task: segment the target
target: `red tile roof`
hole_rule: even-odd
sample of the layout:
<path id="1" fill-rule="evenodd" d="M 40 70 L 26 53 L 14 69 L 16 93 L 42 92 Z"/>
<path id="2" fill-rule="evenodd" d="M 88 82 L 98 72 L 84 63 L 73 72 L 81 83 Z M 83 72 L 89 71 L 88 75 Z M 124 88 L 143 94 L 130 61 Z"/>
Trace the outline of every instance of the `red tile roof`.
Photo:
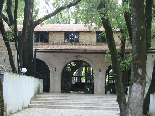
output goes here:
<path id="1" fill-rule="evenodd" d="M 35 27 L 34 31 L 51 31 L 58 32 L 63 31 L 61 32 L 68 31 L 94 31 L 96 29 L 98 31 L 104 31 L 104 28 L 97 29 L 97 26 L 94 25 L 90 27 L 86 27 L 85 25 L 81 24 L 46 24 L 44 25 L 39 25 Z M 22 31 L 22 27 L 24 26 L 19 24 L 18 26 L 18 30 L 21 31 Z M 5 23 L 5 26 L 6 30 L 9 30 L 9 28 Z M 117 28 L 113 28 L 114 30 L 119 31 L 121 30 Z"/>
<path id="2" fill-rule="evenodd" d="M 36 26 L 35 31 L 92 31 L 98 27 L 94 26 L 93 26 L 89 28 L 81 24 L 48 24 L 44 25 L 40 25 Z M 98 31 L 102 31 L 105 29 L 101 28 L 99 29 L 98 30 Z"/>

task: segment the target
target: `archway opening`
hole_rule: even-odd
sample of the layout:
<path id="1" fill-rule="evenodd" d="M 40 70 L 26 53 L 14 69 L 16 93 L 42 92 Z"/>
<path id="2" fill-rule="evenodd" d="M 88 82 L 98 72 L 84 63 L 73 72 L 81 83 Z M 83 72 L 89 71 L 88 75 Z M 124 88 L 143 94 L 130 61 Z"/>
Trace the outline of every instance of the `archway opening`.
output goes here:
<path id="1" fill-rule="evenodd" d="M 114 75 L 112 67 L 112 65 L 110 65 L 106 71 L 106 76 L 105 80 L 106 78 L 105 83 L 105 94 L 116 94 L 115 82 Z M 125 89 L 124 87 L 126 95 L 129 91 L 130 81 L 131 74 L 131 70 L 129 70 L 125 73 L 126 74 L 122 76 L 123 79 L 121 80 L 125 82 L 122 83 L 125 83 Z"/>
<path id="2" fill-rule="evenodd" d="M 69 93 L 71 92 L 76 93 L 88 93 L 93 94 L 94 92 L 94 75 L 93 68 L 89 65 L 90 64 L 82 60 L 74 60 L 72 61 L 67 64 L 66 65 L 62 71 L 61 82 L 61 91 L 64 92 Z"/>
<path id="3" fill-rule="evenodd" d="M 35 74 L 36 78 L 43 79 L 43 92 L 49 92 L 50 86 L 50 71 L 48 66 L 44 61 L 37 59 L 36 60 L 36 70 Z"/>

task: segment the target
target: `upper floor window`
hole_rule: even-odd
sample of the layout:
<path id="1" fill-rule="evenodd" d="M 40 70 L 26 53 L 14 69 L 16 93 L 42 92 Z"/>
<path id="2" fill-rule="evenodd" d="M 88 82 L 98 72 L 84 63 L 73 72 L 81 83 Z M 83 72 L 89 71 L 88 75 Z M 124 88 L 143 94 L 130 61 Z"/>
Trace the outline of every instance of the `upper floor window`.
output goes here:
<path id="1" fill-rule="evenodd" d="M 48 43 L 49 41 L 49 33 L 47 32 L 35 32 L 35 42 L 39 42 Z"/>
<path id="2" fill-rule="evenodd" d="M 103 32 L 96 32 L 96 42 L 102 43 L 106 43 L 107 41 L 105 37 L 101 34 Z"/>
<path id="3" fill-rule="evenodd" d="M 64 41 L 67 42 L 79 42 L 79 32 L 65 32 L 65 36 Z"/>

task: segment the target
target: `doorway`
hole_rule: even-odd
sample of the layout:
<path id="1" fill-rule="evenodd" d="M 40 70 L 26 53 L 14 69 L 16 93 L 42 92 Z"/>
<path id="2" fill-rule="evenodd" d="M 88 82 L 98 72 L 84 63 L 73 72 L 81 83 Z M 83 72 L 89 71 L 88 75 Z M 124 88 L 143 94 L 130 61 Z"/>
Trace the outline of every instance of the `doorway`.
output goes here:
<path id="1" fill-rule="evenodd" d="M 43 92 L 49 92 L 50 86 L 50 71 L 48 66 L 44 61 L 37 59 L 36 60 L 36 73 L 35 74 L 36 78 L 43 79 Z"/>
<path id="2" fill-rule="evenodd" d="M 105 80 L 106 78 L 105 83 L 105 93 L 106 95 L 108 90 L 111 94 L 116 94 L 115 82 L 113 68 L 112 70 L 112 65 L 110 65 L 106 71 L 106 76 Z M 129 70 L 125 73 L 127 74 L 121 77 L 124 78 L 125 88 L 124 87 L 125 90 L 126 95 L 127 94 L 130 84 L 131 70 Z"/>
<path id="3" fill-rule="evenodd" d="M 72 61 L 67 64 L 66 65 L 62 71 L 61 82 L 61 91 L 66 93 L 70 93 L 74 92 L 79 93 L 88 93 L 93 94 L 94 92 L 94 75 L 93 68 L 89 65 L 90 64 L 82 60 L 75 60 L 73 61 Z"/>

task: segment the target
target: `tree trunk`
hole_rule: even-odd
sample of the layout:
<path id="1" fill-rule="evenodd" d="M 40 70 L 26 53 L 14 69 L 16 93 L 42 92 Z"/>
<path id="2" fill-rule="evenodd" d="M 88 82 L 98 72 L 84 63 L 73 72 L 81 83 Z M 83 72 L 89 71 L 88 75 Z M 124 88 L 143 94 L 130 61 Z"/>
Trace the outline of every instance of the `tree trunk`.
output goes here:
<path id="1" fill-rule="evenodd" d="M 149 49 L 151 45 L 151 41 L 152 37 L 151 35 L 152 31 L 151 33 L 152 19 L 152 12 L 153 0 L 146 0 L 146 5 L 145 9 L 146 19 L 145 24 L 146 22 L 146 49 L 148 52 L 148 48 Z M 152 80 L 151 83 L 149 87 L 149 89 L 145 97 L 144 101 L 143 110 L 143 114 L 147 115 L 147 114 L 149 110 L 150 98 L 150 94 L 153 94 L 155 91 L 155 62 L 154 64 L 152 76 Z"/>
<path id="2" fill-rule="evenodd" d="M 120 54 L 119 52 L 121 60 L 122 61 L 126 60 L 125 59 L 125 48 L 126 38 L 123 33 L 123 30 L 121 29 L 122 36 L 121 39 L 121 43 Z M 123 85 L 125 91 L 126 88 L 127 76 L 127 72 L 125 66 L 124 69 L 121 69 L 122 79 L 122 81 Z"/>
<path id="3" fill-rule="evenodd" d="M 31 20 L 31 23 L 29 31 L 28 42 L 27 46 L 28 50 L 28 64 L 27 68 L 28 70 L 27 74 L 28 76 L 32 76 L 33 74 L 33 36 L 34 28 L 34 24 Z"/>
<path id="4" fill-rule="evenodd" d="M 30 32 L 29 31 L 31 26 L 30 26 L 31 24 L 33 12 L 33 4 L 34 0 L 25 0 L 25 4 L 24 15 L 24 19 L 22 32 L 22 36 L 19 42 L 19 54 L 20 66 L 22 69 L 25 65 L 25 69 L 26 67 L 28 71 L 29 70 L 31 69 L 28 69 L 28 48 L 27 46 L 28 42 L 27 44 L 29 33 L 32 33 Z M 32 37 L 31 39 L 33 40 Z M 33 58 L 33 55 L 32 56 Z"/>
<path id="5" fill-rule="evenodd" d="M 102 20 L 103 27 L 104 25 L 107 40 L 109 49 L 110 51 L 112 62 L 112 68 L 114 71 L 114 73 L 115 83 L 116 81 L 115 85 L 117 93 L 117 99 L 119 106 L 120 110 L 120 114 L 121 116 L 125 116 L 126 114 L 126 101 L 124 88 L 122 82 L 122 77 L 119 64 L 117 51 L 116 48 L 115 42 L 113 37 L 113 33 L 110 23 L 108 19 L 104 19 L 102 16 L 101 20 Z"/>
<path id="6" fill-rule="evenodd" d="M 35 27 L 44 21 L 52 17 L 53 16 L 54 16 L 63 10 L 67 8 L 69 8 L 78 4 L 81 0 L 77 0 L 73 2 L 72 2 L 67 5 L 62 6 L 59 8 L 58 8 L 53 12 L 47 15 L 42 18 L 41 18 L 34 22 L 31 20 L 29 20 L 29 24 L 30 23 L 28 30 L 29 29 L 27 32 L 28 32 L 28 38 L 26 36 L 25 40 L 27 38 L 28 44 L 27 42 L 27 47 L 25 46 L 27 51 L 26 56 L 28 56 L 24 58 L 25 65 L 28 70 L 26 74 L 29 75 L 33 75 L 33 32 Z M 32 7 L 30 8 L 33 9 L 32 2 L 29 7 Z M 30 16 L 31 14 L 33 12 L 29 13 Z M 30 17 L 32 18 L 31 15 Z M 34 0 L 30 0 L 32 1 Z M 34 10 L 30 10 L 32 11 Z M 26 32 L 26 30 L 24 31 Z"/>
<path id="7" fill-rule="evenodd" d="M 4 1 L 5 0 L 1 0 L 0 9 L 0 18 L 2 18 L 1 15 L 3 7 Z"/>
<path id="8" fill-rule="evenodd" d="M 146 32 L 145 27 L 145 23 L 144 6 L 144 0 L 133 0 L 131 1 L 132 19 L 132 57 L 132 65 L 131 70 L 132 68 L 131 75 L 130 92 L 128 110 L 128 115 L 133 116 L 142 116 L 143 114 L 143 108 L 144 92 L 146 80 L 146 39 L 145 34 Z"/>
<path id="9" fill-rule="evenodd" d="M 120 111 L 120 116 L 126 116 L 126 100 L 125 93 L 122 81 L 122 77 L 121 73 L 120 66 L 118 59 L 118 54 L 116 48 L 115 41 L 113 35 L 113 31 L 110 23 L 109 18 L 104 18 L 104 16 L 105 16 L 109 17 L 108 16 L 107 12 L 103 12 L 103 8 L 106 8 L 106 1 L 104 0 L 99 4 L 98 8 L 98 12 L 100 13 L 102 24 L 105 30 L 106 36 L 107 41 L 111 56 L 112 64 L 112 68 L 114 72 L 115 84 L 116 89 L 117 93 L 117 100 L 119 105 Z"/>

